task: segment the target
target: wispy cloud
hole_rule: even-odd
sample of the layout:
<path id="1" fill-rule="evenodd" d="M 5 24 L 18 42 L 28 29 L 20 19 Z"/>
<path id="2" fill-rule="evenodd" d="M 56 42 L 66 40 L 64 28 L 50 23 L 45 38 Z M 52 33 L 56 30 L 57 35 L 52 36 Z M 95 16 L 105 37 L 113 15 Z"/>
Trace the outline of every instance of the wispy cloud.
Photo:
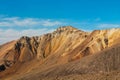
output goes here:
<path id="1" fill-rule="evenodd" d="M 8 29 L 6 30 L 0 29 L 0 44 L 2 44 L 9 41 L 18 39 L 22 36 L 30 36 L 28 37 L 35 36 L 40 36 L 40 35 L 54 31 L 54 29 L 50 29 L 44 28 L 42 29 L 36 29 L 38 30 L 33 29 L 23 30 L 21 31 L 13 29 Z"/>
<path id="2" fill-rule="evenodd" d="M 52 26 L 64 24 L 62 22 L 58 21 L 53 21 L 53 22 L 49 19 L 47 20 L 45 22 L 45 20 L 42 22 L 40 23 L 44 26 Z"/>
<path id="3" fill-rule="evenodd" d="M 63 22 L 55 20 L 50 19 L 46 19 L 32 18 L 27 18 L 13 17 L 1 17 L 0 20 L 0 27 L 28 27 L 41 26 L 49 27 L 50 26 L 59 26 L 65 24 Z"/>
<path id="4" fill-rule="evenodd" d="M 97 27 L 100 28 L 119 28 L 120 26 L 120 24 L 98 24 Z"/>

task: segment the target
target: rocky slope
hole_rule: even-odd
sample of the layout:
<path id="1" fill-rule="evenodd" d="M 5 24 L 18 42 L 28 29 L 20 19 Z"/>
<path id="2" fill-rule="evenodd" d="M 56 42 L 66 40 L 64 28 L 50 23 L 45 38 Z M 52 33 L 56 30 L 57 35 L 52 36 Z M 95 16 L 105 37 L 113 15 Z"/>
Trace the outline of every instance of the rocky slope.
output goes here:
<path id="1" fill-rule="evenodd" d="M 34 79 L 39 80 L 39 79 L 44 80 L 119 80 L 120 78 L 120 45 L 116 45 L 114 46 L 96 54 L 84 57 L 79 60 L 75 61 L 65 64 L 55 66 L 47 69 L 41 72 L 42 71 L 35 71 L 38 73 L 32 72 L 35 74 L 28 74 L 21 77 L 22 80 L 30 80 Z"/>
<path id="2" fill-rule="evenodd" d="M 61 27 L 59 28 L 55 31 L 51 33 L 46 34 L 39 36 L 30 37 L 24 36 L 19 39 L 5 44 L 0 47 L 0 77 L 3 78 L 7 78 L 12 80 L 12 78 L 16 79 L 20 77 L 21 76 L 28 74 L 31 76 L 37 72 L 38 74 L 35 75 L 43 75 L 43 74 L 47 76 L 47 74 L 54 73 L 54 75 L 58 74 L 64 74 L 65 67 L 61 67 L 64 66 L 68 67 L 68 72 L 72 74 L 73 73 L 77 73 L 77 72 L 81 73 L 81 70 L 83 70 L 84 67 L 84 70 L 82 72 L 86 71 L 89 73 L 91 70 L 95 73 L 97 69 L 99 72 L 99 68 L 100 64 L 98 59 L 100 59 L 102 63 L 104 61 L 103 59 L 101 60 L 102 57 L 106 55 L 104 51 L 110 48 L 108 51 L 108 59 L 110 58 L 109 57 L 114 55 L 115 51 L 113 49 L 113 54 L 109 52 L 110 51 L 112 50 L 112 47 L 116 47 L 116 45 L 119 45 L 120 36 L 120 30 L 119 28 L 115 29 L 101 30 L 96 30 L 92 32 L 85 32 L 77 29 L 70 26 L 64 26 L 66 27 Z M 117 68 L 118 69 L 120 62 L 120 61 L 118 61 L 120 55 L 117 53 L 115 54 L 119 56 L 117 58 L 117 62 L 115 61 L 114 65 L 118 65 Z M 89 60 L 89 56 L 94 56 L 95 54 L 98 58 L 91 57 Z M 92 68 L 95 67 L 89 63 L 91 63 L 98 67 L 96 69 Z M 101 69 L 104 71 L 102 72 L 106 72 L 106 70 L 103 70 L 104 68 Z M 86 66 L 90 65 L 89 66 L 91 67 L 85 67 Z M 61 69 L 57 71 L 57 68 Z M 59 72 L 57 73 L 53 72 L 55 71 Z M 84 57 L 86 62 L 84 62 Z M 75 63 L 77 62 L 75 61 L 81 61 L 79 62 Z M 108 60 L 106 61 L 105 62 L 109 61 Z M 73 72 L 71 71 L 72 69 L 73 71 Z M 113 70 L 115 69 L 110 69 Z M 87 59 L 88 57 L 88 61 Z"/>

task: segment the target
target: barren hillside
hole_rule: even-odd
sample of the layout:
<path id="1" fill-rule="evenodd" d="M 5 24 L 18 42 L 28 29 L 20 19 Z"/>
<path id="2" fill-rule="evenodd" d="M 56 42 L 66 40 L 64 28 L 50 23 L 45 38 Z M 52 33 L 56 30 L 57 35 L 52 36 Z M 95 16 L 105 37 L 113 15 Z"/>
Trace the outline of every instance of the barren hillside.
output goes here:
<path id="1" fill-rule="evenodd" d="M 92 32 L 85 32 L 77 29 L 70 26 L 64 26 L 66 27 L 61 27 L 59 28 L 55 31 L 51 33 L 46 34 L 39 36 L 30 37 L 24 36 L 17 40 L 13 41 L 10 42 L 0 46 L 0 78 L 3 80 L 3 79 L 14 80 L 20 79 L 21 80 L 30 80 L 36 79 L 34 80 L 48 79 L 46 80 L 51 79 L 51 80 L 56 79 L 67 79 L 69 80 L 69 78 L 73 80 L 76 79 L 81 80 L 85 79 L 82 77 L 84 77 L 88 80 L 93 79 L 97 80 L 97 76 L 99 80 L 104 79 L 110 79 L 110 77 L 106 75 L 111 75 L 111 80 L 115 77 L 116 79 L 120 79 L 119 77 L 120 73 L 120 41 L 119 43 L 120 37 L 120 29 L 118 28 L 114 29 L 102 30 L 96 30 Z M 89 77 L 93 75 L 95 76 L 91 77 Z M 79 78 L 74 78 L 74 77 L 78 77 Z M 113 74 L 115 73 L 116 75 Z"/>

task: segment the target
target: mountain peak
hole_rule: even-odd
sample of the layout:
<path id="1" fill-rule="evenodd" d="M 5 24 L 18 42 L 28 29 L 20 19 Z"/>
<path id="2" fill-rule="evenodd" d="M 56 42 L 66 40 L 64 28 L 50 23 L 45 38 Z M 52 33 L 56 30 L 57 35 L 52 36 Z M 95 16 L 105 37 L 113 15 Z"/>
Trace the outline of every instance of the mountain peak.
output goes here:
<path id="1" fill-rule="evenodd" d="M 59 31 L 75 31 L 79 30 L 71 26 L 61 26 L 63 27 L 60 27 L 56 30 Z"/>
<path id="2" fill-rule="evenodd" d="M 101 59 L 103 59 L 102 61 L 106 64 L 109 60 L 105 55 L 105 58 L 103 57 L 104 55 L 109 54 L 105 51 L 111 48 L 110 53 L 112 50 L 112 54 L 110 58 L 110 56 L 108 56 L 110 59 L 111 61 L 112 55 L 114 58 L 113 59 L 113 60 L 119 61 L 119 59 L 118 52 L 119 48 L 116 49 L 113 47 L 115 46 L 120 44 L 119 39 L 120 41 L 120 29 L 100 30 L 96 30 L 90 33 L 82 31 L 71 26 L 62 26 L 64 27 L 59 27 L 57 30 L 52 33 L 45 34 L 40 36 L 30 37 L 24 36 L 17 40 L 6 44 L 1 46 L 0 47 L 0 78 L 8 75 L 8 73 L 14 74 L 19 73 L 19 76 L 23 74 L 23 72 L 32 72 L 29 74 L 32 74 L 33 69 L 37 70 L 38 72 L 39 68 L 41 70 L 40 76 L 44 76 L 41 74 L 44 73 L 43 71 L 47 69 L 47 70 L 52 68 L 57 67 L 57 68 L 51 70 L 50 71 L 50 73 L 52 73 L 59 67 L 56 66 L 61 65 L 65 66 L 65 68 L 62 67 L 61 69 L 63 72 L 66 67 L 73 69 L 75 71 L 78 69 L 81 71 L 82 69 L 84 72 L 83 68 L 86 70 L 86 69 L 91 72 L 91 70 L 95 72 L 97 70 L 99 70 L 99 66 L 97 69 L 96 67 L 100 61 L 99 61 Z M 77 67 L 79 66 L 75 63 L 77 62 L 76 60 L 81 61 L 81 66 L 83 63 L 84 60 L 86 65 L 89 67 L 85 67 L 83 66 L 80 68 Z M 105 65 L 100 63 L 103 69 L 101 70 L 105 72 L 106 72 L 106 68 L 111 63 L 108 63 L 107 66 Z M 90 56 L 97 54 L 100 55 L 97 53 L 102 53 L 102 56 L 99 58 L 96 57 L 94 58 Z M 70 67 L 68 65 L 70 62 L 73 62 L 76 68 Z M 119 66 L 116 66 L 120 63 L 118 62 L 117 63 L 113 62 L 112 63 L 112 65 L 115 63 L 115 71 L 118 67 L 119 70 Z M 94 70 L 94 66 L 91 65 L 90 69 L 89 66 L 91 63 L 91 61 L 93 62 L 95 61 L 95 68 Z M 70 74 L 71 74 L 76 73 L 78 74 L 78 72 L 73 72 L 71 73 L 71 69 L 70 70 Z M 60 73 L 56 73 L 53 75 L 58 75 L 62 73 L 61 72 Z M 45 72 L 45 76 L 49 74 L 49 72 Z M 112 69 L 111 65 L 109 69 L 111 69 L 112 71 Z M 116 52 L 114 53 L 117 49 L 117 55 Z M 87 57 L 88 58 L 83 58 L 83 57 Z M 105 61 L 103 60 L 106 59 L 108 59 Z M 110 47 L 112 47 L 115 49 L 113 49 Z M 65 65 L 63 64 L 67 64 L 67 65 L 67 66 Z M 16 75 L 12 75 L 13 77 Z M 113 53 L 115 54 L 114 57 Z M 99 59 L 99 60 L 96 60 L 95 59 L 98 59 Z M 51 71 L 53 70 L 55 70 L 52 72 Z M 104 51 L 106 52 L 104 53 L 103 53 Z M 14 68 L 14 72 L 13 70 Z"/>

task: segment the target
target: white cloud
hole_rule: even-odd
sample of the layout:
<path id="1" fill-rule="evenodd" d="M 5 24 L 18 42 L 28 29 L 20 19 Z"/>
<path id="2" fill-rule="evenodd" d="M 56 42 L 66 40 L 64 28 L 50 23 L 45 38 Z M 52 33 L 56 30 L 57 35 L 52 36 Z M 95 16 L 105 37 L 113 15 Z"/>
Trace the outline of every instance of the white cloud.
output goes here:
<path id="1" fill-rule="evenodd" d="M 98 24 L 97 27 L 100 28 L 119 28 L 120 26 L 120 24 Z"/>
<path id="2" fill-rule="evenodd" d="M 43 21 L 42 24 L 44 26 L 53 26 L 63 24 L 62 22 L 56 21 L 52 22 L 49 20 L 45 20 L 47 21 Z"/>
<path id="3" fill-rule="evenodd" d="M 45 33 L 48 33 L 54 31 L 54 29 L 50 29 L 45 28 L 41 29 L 37 29 L 37 30 L 32 29 L 24 30 L 20 31 L 12 29 L 4 30 L 0 29 L 0 44 L 1 44 L 5 43 L 9 41 L 18 39 L 22 36 L 30 36 L 28 37 L 35 36 L 39 36 Z"/>
<path id="4" fill-rule="evenodd" d="M 13 17 L 1 17 L 0 20 L 0 27 L 28 27 L 41 26 L 49 27 L 50 26 L 58 26 L 64 24 L 63 22 L 55 20 L 50 19 L 46 19 L 32 18 L 27 18 Z"/>

